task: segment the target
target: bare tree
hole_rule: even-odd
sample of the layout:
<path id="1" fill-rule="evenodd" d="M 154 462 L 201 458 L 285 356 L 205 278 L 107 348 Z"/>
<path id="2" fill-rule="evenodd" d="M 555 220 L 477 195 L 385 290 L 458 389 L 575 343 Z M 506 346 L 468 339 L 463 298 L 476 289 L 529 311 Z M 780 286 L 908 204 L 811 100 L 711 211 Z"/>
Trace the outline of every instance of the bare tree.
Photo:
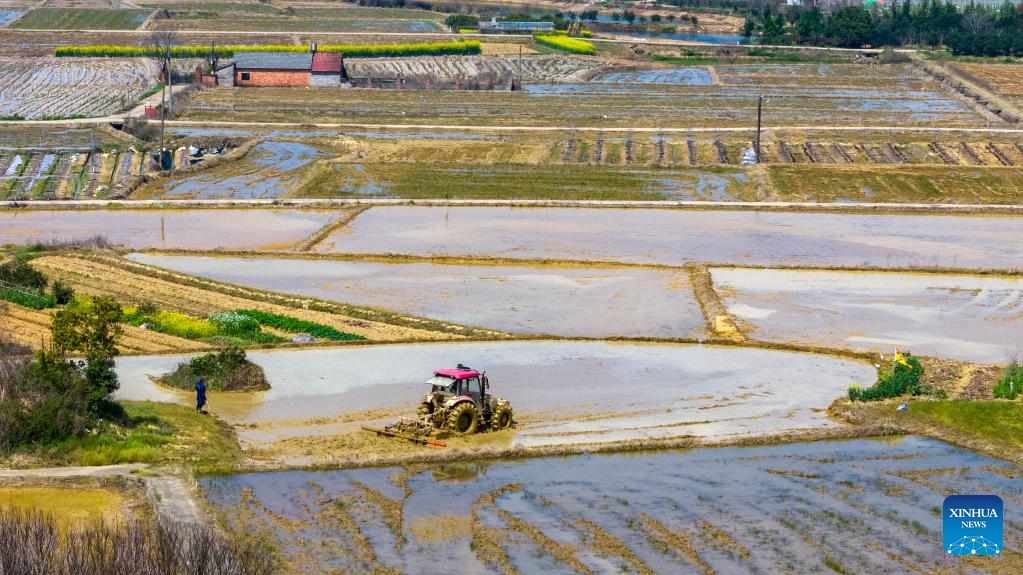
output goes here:
<path id="1" fill-rule="evenodd" d="M 165 147 L 164 128 L 164 122 L 168 113 L 173 113 L 172 70 L 171 64 L 173 48 L 179 45 L 179 37 L 177 33 L 172 31 L 157 31 L 151 33 L 146 41 L 147 46 L 153 49 L 162 74 L 166 79 L 161 95 L 160 165 L 162 169 L 163 151 Z"/>
<path id="2" fill-rule="evenodd" d="M 976 9 L 967 9 L 963 14 L 961 20 L 961 25 L 964 30 L 969 33 L 975 35 L 985 34 L 992 31 L 994 27 L 994 23 L 989 15 Z"/>

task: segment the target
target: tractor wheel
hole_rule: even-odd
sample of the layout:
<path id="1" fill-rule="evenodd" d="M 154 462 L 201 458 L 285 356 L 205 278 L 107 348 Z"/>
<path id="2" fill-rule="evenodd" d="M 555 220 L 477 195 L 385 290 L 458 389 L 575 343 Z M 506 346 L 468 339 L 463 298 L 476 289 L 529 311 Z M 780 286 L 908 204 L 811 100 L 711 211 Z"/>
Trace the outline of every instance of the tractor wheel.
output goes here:
<path id="1" fill-rule="evenodd" d="M 422 417 L 429 416 L 433 411 L 433 406 L 429 403 L 425 402 L 421 403 L 417 410 L 417 415 L 422 418 Z"/>
<path id="2" fill-rule="evenodd" d="M 447 421 L 449 430 L 455 433 L 462 434 L 470 434 L 475 433 L 477 426 L 477 411 L 474 405 L 469 402 L 464 402 L 454 407 L 448 417 Z"/>
<path id="3" fill-rule="evenodd" d="M 491 429 L 496 430 L 504 429 L 510 427 L 513 421 L 513 411 L 510 406 L 504 405 L 497 408 L 491 416 Z"/>

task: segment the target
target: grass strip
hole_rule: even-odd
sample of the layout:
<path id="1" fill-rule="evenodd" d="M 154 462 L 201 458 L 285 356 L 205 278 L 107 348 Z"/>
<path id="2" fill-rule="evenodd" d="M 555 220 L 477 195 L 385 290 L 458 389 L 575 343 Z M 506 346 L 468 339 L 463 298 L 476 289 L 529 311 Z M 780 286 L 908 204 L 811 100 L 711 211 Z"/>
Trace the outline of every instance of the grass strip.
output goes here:
<path id="1" fill-rule="evenodd" d="M 126 401 L 118 403 L 125 409 L 121 416 L 112 420 L 104 420 L 93 433 L 66 439 L 37 449 L 27 448 L 18 452 L 41 459 L 40 463 L 51 465 L 77 465 L 86 466 L 134 463 L 161 464 L 189 464 L 199 473 L 232 470 L 242 463 L 242 454 L 234 433 L 230 426 L 216 418 L 196 413 L 193 407 L 167 403 Z"/>

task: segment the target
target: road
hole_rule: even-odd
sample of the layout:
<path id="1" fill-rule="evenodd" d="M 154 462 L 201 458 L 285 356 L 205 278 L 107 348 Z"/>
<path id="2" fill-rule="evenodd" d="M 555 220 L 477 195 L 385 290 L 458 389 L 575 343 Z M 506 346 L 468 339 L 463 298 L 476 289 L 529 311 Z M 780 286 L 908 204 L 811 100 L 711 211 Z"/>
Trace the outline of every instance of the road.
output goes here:
<path id="1" fill-rule="evenodd" d="M 196 492 L 189 481 L 182 476 L 162 473 L 138 475 L 145 485 L 146 492 L 158 517 L 165 522 L 193 525 L 209 524 L 197 500 Z M 65 467 L 30 469 L 0 469 L 0 478 L 57 478 L 80 477 L 124 477 L 131 476 L 137 472 L 151 470 L 147 464 L 123 464 L 121 465 L 82 467 Z"/>

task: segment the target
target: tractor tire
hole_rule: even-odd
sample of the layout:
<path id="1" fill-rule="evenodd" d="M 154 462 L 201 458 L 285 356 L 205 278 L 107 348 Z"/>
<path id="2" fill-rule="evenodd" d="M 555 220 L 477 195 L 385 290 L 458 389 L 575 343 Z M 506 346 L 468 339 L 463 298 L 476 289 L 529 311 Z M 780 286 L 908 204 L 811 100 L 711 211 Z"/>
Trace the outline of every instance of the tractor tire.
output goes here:
<path id="1" fill-rule="evenodd" d="M 470 402 L 467 401 L 454 407 L 448 417 L 447 424 L 448 429 L 454 433 L 467 435 L 475 433 L 478 425 L 478 417 L 476 407 Z"/>
<path id="2" fill-rule="evenodd" d="M 417 410 L 417 415 L 422 418 L 423 417 L 428 416 L 433 412 L 433 408 L 432 404 L 424 402 L 425 403 L 421 403 Z"/>
<path id="3" fill-rule="evenodd" d="M 491 416 L 490 421 L 490 427 L 494 430 L 499 430 L 507 428 L 511 426 L 513 422 L 513 411 L 510 406 L 504 405 L 497 408 Z"/>

